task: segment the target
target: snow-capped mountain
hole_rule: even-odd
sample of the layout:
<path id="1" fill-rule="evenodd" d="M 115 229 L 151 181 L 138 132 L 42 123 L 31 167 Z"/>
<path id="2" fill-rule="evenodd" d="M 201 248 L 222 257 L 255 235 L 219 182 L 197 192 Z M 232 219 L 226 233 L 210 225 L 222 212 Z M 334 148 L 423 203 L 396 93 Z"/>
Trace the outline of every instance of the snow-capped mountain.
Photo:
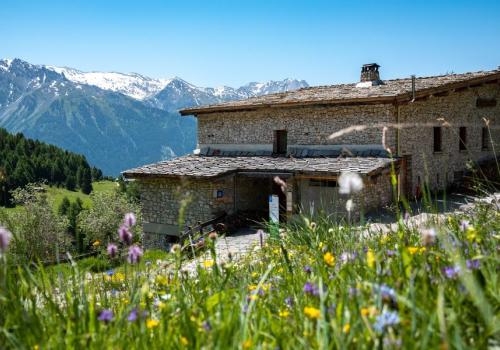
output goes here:
<path id="1" fill-rule="evenodd" d="M 46 68 L 52 70 L 65 76 L 68 80 L 79 83 L 96 86 L 102 89 L 118 92 L 136 99 L 141 100 L 148 98 L 161 90 L 169 83 L 169 79 L 154 79 L 134 73 L 100 72 L 85 72 L 72 68 L 51 66 L 47 65 Z"/>
<path id="2" fill-rule="evenodd" d="M 225 86 L 214 88 L 198 87 L 177 77 L 170 79 L 155 79 L 136 74 L 84 72 L 75 69 L 33 64 L 19 59 L 0 60 L 0 126 L 11 132 L 22 132 L 28 137 L 38 139 L 86 156 L 88 160 L 108 174 L 117 175 L 120 171 L 136 166 L 189 153 L 196 147 L 196 120 L 192 117 L 181 117 L 177 111 L 183 108 L 211 104 L 252 97 L 269 93 L 282 92 L 308 86 L 305 81 L 288 79 L 263 83 L 250 83 L 236 89 Z"/>
<path id="3" fill-rule="evenodd" d="M 161 96 L 171 96 L 178 100 L 182 99 L 189 100 L 191 105 L 198 105 L 216 103 L 248 98 L 272 93 L 276 93 L 299 89 L 309 85 L 304 80 L 286 79 L 279 81 L 271 81 L 264 83 L 252 82 L 238 88 L 223 86 L 213 88 L 209 87 L 198 87 L 178 77 L 167 79 L 157 79 L 148 77 L 135 73 L 99 72 L 85 72 L 72 68 L 51 66 L 47 65 L 46 68 L 64 75 L 68 80 L 83 84 L 93 85 L 103 89 L 121 93 L 136 99 L 148 101 L 153 105 L 164 109 L 171 110 L 188 106 L 181 103 L 172 103 Z"/>

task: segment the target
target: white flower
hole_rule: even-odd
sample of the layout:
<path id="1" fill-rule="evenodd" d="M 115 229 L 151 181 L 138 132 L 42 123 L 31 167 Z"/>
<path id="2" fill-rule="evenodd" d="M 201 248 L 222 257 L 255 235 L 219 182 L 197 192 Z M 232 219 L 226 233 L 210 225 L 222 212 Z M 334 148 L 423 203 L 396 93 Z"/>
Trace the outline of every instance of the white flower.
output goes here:
<path id="1" fill-rule="evenodd" d="M 353 203 L 352 199 L 350 199 L 346 201 L 346 209 L 348 212 L 352 211 L 353 207 L 354 207 L 354 203 Z"/>
<path id="2" fill-rule="evenodd" d="M 421 232 L 421 240 L 423 245 L 431 245 L 435 243 L 436 237 L 436 232 L 434 228 L 430 228 L 426 229 L 422 229 Z"/>
<path id="3" fill-rule="evenodd" d="M 356 193 L 362 190 L 364 186 L 362 178 L 357 173 L 347 172 L 342 172 L 338 180 L 339 190 L 339 194 L 347 194 Z"/>

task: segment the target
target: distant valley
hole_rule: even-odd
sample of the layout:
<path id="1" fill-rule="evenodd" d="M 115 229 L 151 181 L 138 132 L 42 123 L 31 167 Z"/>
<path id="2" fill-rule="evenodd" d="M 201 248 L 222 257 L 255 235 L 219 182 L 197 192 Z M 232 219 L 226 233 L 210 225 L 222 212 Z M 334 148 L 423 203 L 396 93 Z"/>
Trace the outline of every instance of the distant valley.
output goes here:
<path id="1" fill-rule="evenodd" d="M 303 80 L 288 79 L 263 83 L 250 83 L 238 88 L 225 87 L 209 88 L 198 87 L 179 78 L 165 79 L 155 79 L 132 73 L 83 72 L 75 69 L 31 64 L 20 59 L 8 60 L 0 60 L 0 126 L 11 132 L 21 132 L 27 136 L 85 155 L 91 164 L 100 168 L 108 175 L 117 175 L 125 169 L 189 153 L 196 147 L 196 120 L 191 117 L 180 117 L 178 110 L 186 107 L 218 103 L 302 88 L 309 85 Z"/>

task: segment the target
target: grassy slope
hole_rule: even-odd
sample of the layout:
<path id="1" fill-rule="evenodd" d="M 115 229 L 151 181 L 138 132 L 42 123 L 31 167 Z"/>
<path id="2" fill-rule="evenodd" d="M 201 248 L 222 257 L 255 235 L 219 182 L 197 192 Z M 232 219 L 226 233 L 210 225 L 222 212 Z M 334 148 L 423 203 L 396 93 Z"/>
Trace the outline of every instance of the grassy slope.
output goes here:
<path id="1" fill-rule="evenodd" d="M 76 200 L 76 198 L 80 198 L 83 202 L 84 208 L 89 208 L 92 204 L 90 196 L 85 194 L 80 191 L 70 191 L 64 188 L 55 187 L 46 185 L 48 200 L 51 203 L 55 211 L 62 201 L 65 196 L 72 202 Z M 93 192 L 109 192 L 117 187 L 115 182 L 109 181 L 99 181 L 93 183 Z M 19 210 L 20 206 L 17 206 L 13 208 L 4 208 L 7 212 L 11 212 Z"/>

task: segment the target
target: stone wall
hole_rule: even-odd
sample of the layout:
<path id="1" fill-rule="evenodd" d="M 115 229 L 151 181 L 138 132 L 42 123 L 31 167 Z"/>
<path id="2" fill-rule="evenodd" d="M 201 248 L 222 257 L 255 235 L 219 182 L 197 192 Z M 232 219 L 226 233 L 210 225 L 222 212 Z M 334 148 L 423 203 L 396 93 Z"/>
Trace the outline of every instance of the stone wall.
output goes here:
<path id="1" fill-rule="evenodd" d="M 222 212 L 231 213 L 233 209 L 233 177 L 228 177 L 221 180 L 212 181 L 200 180 L 185 181 L 178 179 L 161 178 L 157 179 L 138 179 L 141 199 L 144 228 L 144 247 L 149 248 L 161 248 L 165 246 L 167 235 L 178 235 L 180 228 L 184 229 L 188 226 L 195 226 L 199 221 L 203 222 L 212 219 Z M 181 207 L 184 212 L 184 222 L 179 222 Z M 217 191 L 222 191 L 223 196 L 217 199 Z"/>
<path id="2" fill-rule="evenodd" d="M 465 169 L 466 163 L 471 160 L 476 161 L 493 154 L 491 144 L 488 150 L 482 150 L 481 137 L 482 129 L 485 125 L 483 118 L 490 120 L 490 128 L 497 151 L 500 146 L 500 84 L 489 84 L 484 86 L 473 88 L 460 92 L 452 92 L 448 96 L 428 98 L 428 99 L 407 104 L 400 107 L 400 123 L 416 124 L 414 126 L 402 129 L 400 135 L 400 149 L 403 156 L 411 155 L 411 174 L 412 193 L 415 193 L 417 184 L 428 183 L 432 189 L 443 189 L 456 180 L 454 176 Z M 442 152 L 434 153 L 433 148 L 433 127 L 444 125 L 438 118 L 443 118 L 450 125 L 442 128 Z M 475 106 L 477 97 L 496 98 L 498 102 L 495 107 L 479 108 Z M 467 151 L 459 151 L 459 129 L 462 125 L 467 128 Z"/>
<path id="3" fill-rule="evenodd" d="M 202 115 L 198 116 L 198 141 L 200 145 L 219 144 L 273 144 L 274 130 L 286 129 L 288 133 L 287 137 L 288 145 L 364 145 L 381 144 L 382 138 L 382 127 L 367 129 L 363 131 L 354 131 L 334 139 L 328 139 L 330 135 L 342 129 L 357 125 L 373 125 L 377 123 L 394 123 L 394 106 L 386 104 L 378 105 L 348 106 L 321 106 L 259 109 L 254 111 L 224 112 Z M 387 136 L 387 146 L 395 148 L 395 131 L 391 130 Z"/>

